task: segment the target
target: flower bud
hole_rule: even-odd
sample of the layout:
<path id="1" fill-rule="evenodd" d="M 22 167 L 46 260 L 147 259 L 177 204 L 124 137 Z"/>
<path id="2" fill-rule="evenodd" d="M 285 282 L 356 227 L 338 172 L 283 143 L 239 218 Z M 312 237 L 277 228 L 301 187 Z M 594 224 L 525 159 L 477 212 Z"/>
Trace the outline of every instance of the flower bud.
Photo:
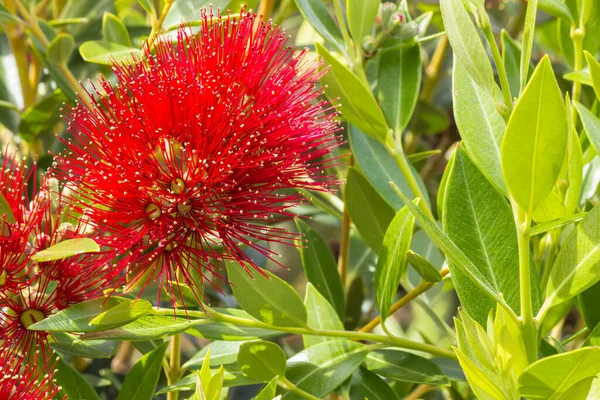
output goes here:
<path id="1" fill-rule="evenodd" d="M 362 41 L 362 48 L 365 54 L 370 55 L 374 53 L 377 49 L 376 41 L 374 37 L 372 36 L 365 36 Z"/>
<path id="2" fill-rule="evenodd" d="M 387 31 L 387 24 L 390 20 L 391 16 L 397 11 L 397 5 L 391 2 L 386 2 L 381 5 L 379 12 L 381 21 L 380 22 Z"/>

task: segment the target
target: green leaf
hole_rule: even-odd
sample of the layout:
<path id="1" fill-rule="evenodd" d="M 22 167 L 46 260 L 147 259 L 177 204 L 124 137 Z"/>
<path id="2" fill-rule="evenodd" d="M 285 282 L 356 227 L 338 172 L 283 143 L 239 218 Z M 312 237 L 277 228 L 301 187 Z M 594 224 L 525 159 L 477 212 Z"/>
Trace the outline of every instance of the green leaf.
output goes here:
<path id="1" fill-rule="evenodd" d="M 343 340 L 334 341 L 327 341 L 310 347 L 298 353 L 288 360 L 286 378 L 303 390 L 319 398 L 324 397 L 345 381 L 360 365 L 368 353 L 363 350 L 364 346 L 360 343 Z M 303 399 L 294 393 L 288 392 L 281 397 L 285 400 Z"/>
<path id="2" fill-rule="evenodd" d="M 364 37 L 371 33 L 380 5 L 380 0 L 346 0 L 346 14 L 349 31 L 355 43 L 360 43 Z"/>
<path id="3" fill-rule="evenodd" d="M 80 54 L 85 61 L 98 64 L 111 65 L 115 63 L 130 62 L 136 57 L 138 58 L 142 56 L 142 51 L 136 48 L 124 46 L 119 44 L 111 43 L 103 41 L 86 41 L 79 48 Z"/>
<path id="4" fill-rule="evenodd" d="M 0 22 L 3 23 L 18 22 L 22 22 L 22 20 L 12 13 L 2 5 L 0 3 Z"/>
<path id="5" fill-rule="evenodd" d="M 213 13 L 216 14 L 217 9 L 225 10 L 230 0 L 188 0 L 184 1 L 174 1 L 163 22 L 163 27 L 168 30 L 184 25 L 189 22 L 202 20 L 201 8 L 207 7 L 212 5 Z M 232 11 L 236 12 L 240 10 L 239 9 Z"/>
<path id="6" fill-rule="evenodd" d="M 424 358 L 411 353 L 393 350 L 377 350 L 370 351 L 365 360 L 364 365 L 370 371 L 387 378 L 404 382 L 409 382 L 421 384 L 438 385 L 444 385 L 449 383 L 448 379 L 444 376 L 439 367 L 434 363 Z"/>
<path id="7" fill-rule="evenodd" d="M 574 82 L 578 82 L 588 86 L 593 86 L 592 78 L 591 77 L 589 68 L 584 68 L 578 71 L 574 71 L 563 75 L 563 78 Z"/>
<path id="8" fill-rule="evenodd" d="M 573 18 L 567 5 L 563 1 L 559 0 L 538 0 L 538 8 L 543 11 L 547 12 L 549 14 L 558 18 L 561 18 L 570 23 L 573 23 Z"/>
<path id="9" fill-rule="evenodd" d="M 342 36 L 336 23 L 329 13 L 324 3 L 320 0 L 295 0 L 298 9 L 303 16 L 305 20 L 309 22 L 318 33 L 329 43 L 335 46 L 340 51 L 345 52 L 345 45 Z"/>
<path id="10" fill-rule="evenodd" d="M 587 347 L 566 353 L 559 354 L 545 358 L 534 363 L 527 368 L 519 379 L 519 391 L 521 395 L 530 399 L 544 399 L 548 400 L 565 399 L 563 396 L 572 386 L 585 379 L 595 376 L 600 373 L 600 348 L 596 347 Z"/>
<path id="11" fill-rule="evenodd" d="M 502 57 L 509 83 L 510 90 L 512 98 L 516 98 L 519 96 L 520 88 L 520 66 L 521 50 L 519 46 L 510 36 L 507 31 L 503 29 L 501 33 L 502 53 Z"/>
<path id="12" fill-rule="evenodd" d="M 153 306 L 148 300 L 136 300 L 131 303 L 122 303 L 100 314 L 91 320 L 88 324 L 101 328 L 108 329 L 120 326 L 125 325 L 153 312 Z"/>
<path id="13" fill-rule="evenodd" d="M 261 381 L 269 381 L 277 376 L 284 376 L 286 371 L 286 357 L 282 349 L 274 343 L 265 341 L 257 341 L 253 342 L 247 342 L 241 345 L 237 358 L 238 364 L 242 372 L 251 378 Z"/>
<path id="14" fill-rule="evenodd" d="M 344 326 L 336 312 L 331 305 L 315 287 L 309 282 L 306 288 L 305 304 L 308 311 L 308 326 L 314 329 L 321 330 L 344 330 Z M 309 347 L 328 340 L 336 340 L 335 338 L 314 336 L 315 335 L 303 335 L 303 340 L 305 348 Z"/>
<path id="15" fill-rule="evenodd" d="M 108 12 L 105 12 L 102 19 L 102 35 L 103 41 L 120 45 L 132 48 L 132 43 L 127 29 L 121 20 L 115 15 Z"/>
<path id="16" fill-rule="evenodd" d="M 345 310 L 344 297 L 344 291 L 338 270 L 337 269 L 337 264 L 329 247 L 320 235 L 305 222 L 297 217 L 296 222 L 297 229 L 304 237 L 304 242 L 300 244 L 299 249 L 305 274 L 307 279 L 329 302 L 335 309 L 339 317 L 343 318 Z"/>
<path id="17" fill-rule="evenodd" d="M 469 158 L 463 148 L 459 147 L 455 156 L 452 170 L 448 178 L 444 201 L 443 226 L 444 231 L 478 270 L 479 274 L 491 283 L 494 293 L 501 294 L 514 311 L 519 309 L 519 258 L 517 240 L 517 234 L 511 209 L 505 199 L 487 180 Z M 496 300 L 481 290 L 461 268 L 457 268 L 451 261 L 449 265 L 454 286 L 463 306 L 475 320 L 482 324 L 486 323 L 490 310 L 496 306 Z"/>
<path id="18" fill-rule="evenodd" d="M 394 212 L 385 202 L 377 192 L 373 189 L 369 183 L 355 168 L 351 167 L 348 171 L 345 192 L 344 190 L 345 203 L 351 219 L 361 236 L 373 251 L 378 252 L 387 229 L 394 216 Z"/>
<path id="19" fill-rule="evenodd" d="M 101 400 L 100 398 L 93 388 L 80 373 L 69 365 L 65 363 L 62 359 L 58 358 L 56 366 L 56 372 L 54 376 L 56 383 L 60 388 L 59 393 L 59 398 L 65 397 L 69 399 Z"/>
<path id="20" fill-rule="evenodd" d="M 34 330 L 54 332 L 91 332 L 97 330 L 99 327 L 90 325 L 90 323 L 95 317 L 108 310 L 120 304 L 132 304 L 131 300 L 120 297 L 112 296 L 109 298 L 101 298 L 82 302 L 52 315 L 29 327 L 30 330 Z"/>
<path id="21" fill-rule="evenodd" d="M 400 47 L 399 49 L 382 52 L 379 58 L 378 82 L 382 83 L 378 87 L 377 96 L 382 109 L 392 130 L 397 133 L 402 133 L 411 119 L 418 99 L 422 73 L 422 67 L 420 49 L 419 45 Z"/>
<path id="22" fill-rule="evenodd" d="M 149 400 L 153 399 L 161 372 L 163 360 L 169 343 L 165 342 L 159 347 L 143 356 L 136 362 L 127 375 L 117 398 L 117 400 Z"/>
<path id="23" fill-rule="evenodd" d="M 422 135 L 435 135 L 447 131 L 450 126 L 450 120 L 448 116 L 448 111 L 433 103 L 419 98 L 409 124 L 409 129 L 415 133 Z"/>
<path id="24" fill-rule="evenodd" d="M 390 307 L 392 306 L 401 279 L 405 273 L 407 268 L 407 259 L 406 254 L 410 247 L 414 225 L 414 217 L 405 205 L 395 216 L 386 231 L 378 258 L 375 275 L 375 283 L 377 304 L 380 314 L 382 323 L 384 323 L 389 314 Z"/>
<path id="25" fill-rule="evenodd" d="M 51 335 L 55 341 L 50 344 L 51 348 L 64 354 L 68 354 L 72 356 L 90 358 L 107 358 L 112 356 L 116 351 L 118 346 L 118 342 L 113 340 L 94 340 L 86 341 L 80 340 L 77 336 L 61 332 L 56 332 Z"/>
<path id="26" fill-rule="evenodd" d="M 61 121 L 61 111 L 62 103 L 66 101 L 66 98 L 61 90 L 56 90 L 50 95 L 42 99 L 25 110 L 22 115 L 18 130 L 19 136 L 29 143 L 33 142 L 39 138 L 43 134 L 50 136 L 54 127 Z M 52 64 L 48 64 L 54 67 Z"/>
<path id="27" fill-rule="evenodd" d="M 593 395 L 590 391 L 593 384 L 598 378 L 597 376 L 591 376 L 576 383 L 572 386 L 565 392 L 556 399 L 559 400 L 585 400 L 598 399 L 597 395 Z M 590 394 L 594 397 L 589 397 Z"/>
<path id="28" fill-rule="evenodd" d="M 63 259 L 76 255 L 87 253 L 95 253 L 100 251 L 100 247 L 93 239 L 87 238 L 79 238 L 77 239 L 70 239 L 62 241 L 55 245 L 38 252 L 31 257 L 32 260 L 38 262 L 44 262 Z"/>
<path id="29" fill-rule="evenodd" d="M 578 303 L 579 309 L 589 330 L 592 330 L 600 324 L 600 308 L 596 306 L 600 303 L 600 282 L 598 282 L 581 293 L 578 297 Z"/>
<path id="30" fill-rule="evenodd" d="M 461 0 L 440 0 L 440 8 L 447 36 L 452 48 L 457 62 L 455 64 L 460 64 L 471 78 L 488 93 L 494 93 L 494 76 L 490 61 L 479 34 Z"/>
<path id="31" fill-rule="evenodd" d="M 205 346 L 197 353 L 185 363 L 182 366 L 182 368 L 193 369 L 197 369 L 201 367 L 208 352 L 210 351 L 210 367 L 217 367 L 221 365 L 234 364 L 237 360 L 237 355 L 240 349 L 240 346 L 246 341 L 214 341 Z"/>
<path id="32" fill-rule="evenodd" d="M 152 315 L 145 315 L 130 323 L 116 328 L 87 333 L 82 336 L 83 340 L 100 339 L 127 340 L 131 341 L 154 340 L 164 338 L 187 330 L 195 325 L 187 319 Z"/>
<path id="33" fill-rule="evenodd" d="M 388 130 L 385 117 L 381 109 L 367 86 L 355 75 L 346 67 L 342 64 L 324 47 L 318 43 L 315 44 L 318 53 L 324 60 L 326 64 L 330 65 L 330 70 L 321 79 L 321 83 L 325 88 L 325 93 L 331 101 L 338 101 L 340 105 L 339 109 L 342 117 L 366 134 L 382 142 L 384 142 L 388 136 Z"/>
<path id="34" fill-rule="evenodd" d="M 549 195 L 557 180 L 562 166 L 567 144 L 568 132 L 565 106 L 549 60 L 546 55 L 538 65 L 510 117 L 504 137 L 501 152 L 503 173 L 509 190 L 515 201 L 530 215 Z"/>
<path id="35" fill-rule="evenodd" d="M 250 378 L 242 373 L 237 366 L 233 365 L 224 365 L 223 384 L 224 387 L 232 387 L 250 385 L 259 384 L 263 382 Z M 181 391 L 192 391 L 195 389 L 197 380 L 197 371 L 193 371 L 195 372 L 183 378 L 171 385 L 159 390 L 156 394 L 158 395 L 170 392 Z M 216 369 L 211 371 L 211 373 L 217 373 Z"/>
<path id="36" fill-rule="evenodd" d="M 442 277 L 439 271 L 426 259 L 420 255 L 411 250 L 407 251 L 407 260 L 413 267 L 425 282 L 438 282 L 442 280 Z"/>
<path id="37" fill-rule="evenodd" d="M 597 98 L 600 99 L 600 63 L 595 59 L 593 55 L 586 51 L 584 53 L 590 71 L 590 75 L 592 80 L 592 85 L 596 94 Z"/>
<path id="38" fill-rule="evenodd" d="M 51 63 L 58 64 L 62 64 L 66 63 L 73 52 L 75 46 L 75 42 L 74 38 L 70 35 L 65 33 L 59 33 L 50 43 L 47 50 L 47 58 Z"/>
<path id="39" fill-rule="evenodd" d="M 544 305 L 540 311 L 541 315 L 553 306 L 569 300 L 593 285 L 600 280 L 600 207 L 594 207 L 577 226 L 561 248 L 554 262 L 547 287 Z"/>
<path id="40" fill-rule="evenodd" d="M 456 354 L 466 376 L 471 388 L 478 399 L 487 400 L 509 400 L 509 399 L 498 386 L 497 382 L 492 380 L 491 376 L 482 371 L 478 366 L 461 351 L 455 347 L 454 349 Z"/>
<path id="41" fill-rule="evenodd" d="M 14 224 L 16 221 L 14 214 L 10 205 L 4 196 L 0 192 L 0 217 L 3 217 L 5 223 Z"/>
<path id="42" fill-rule="evenodd" d="M 254 398 L 254 400 L 273 400 L 276 394 L 277 385 L 278 381 L 278 376 L 276 376 L 268 383 L 264 386 L 258 394 Z"/>
<path id="43" fill-rule="evenodd" d="M 240 307 L 253 317 L 259 320 L 275 326 L 295 326 L 306 327 L 307 315 L 306 309 L 301 299 L 289 284 L 266 270 L 262 270 L 256 279 L 250 275 L 250 271 L 238 264 L 226 262 L 227 270 L 229 280 L 232 285 L 232 291 Z"/>
<path id="44" fill-rule="evenodd" d="M 501 158 L 501 144 L 506 125 L 496 106 L 496 102 L 494 98 L 480 87 L 474 80 L 470 78 L 465 69 L 459 64 L 455 63 L 453 70 L 453 90 L 454 114 L 457 126 L 464 144 L 473 161 L 492 184 L 503 193 L 508 192 L 502 175 Z"/>
<path id="45" fill-rule="evenodd" d="M 363 367 L 361 367 L 355 371 L 352 377 L 350 393 L 350 400 L 362 400 L 366 399 L 371 400 L 398 400 L 398 397 L 391 387 L 382 378 Z"/>
<path id="46" fill-rule="evenodd" d="M 408 160 L 413 164 L 413 165 L 418 163 L 419 162 L 429 158 L 435 155 L 439 155 L 443 152 L 441 150 L 435 149 L 437 150 L 432 150 L 415 153 L 414 153 L 407 155 Z"/>
<path id="47" fill-rule="evenodd" d="M 452 263 L 462 271 L 471 279 L 476 286 L 485 292 L 499 303 L 506 304 L 503 299 L 492 287 L 485 277 L 479 271 L 475 266 L 457 246 L 438 226 L 435 222 L 431 219 L 418 207 L 411 202 L 402 194 L 398 192 L 399 195 L 414 215 L 422 228 L 427 234 L 433 243 L 445 254 L 448 261 Z"/>
<path id="48" fill-rule="evenodd" d="M 156 11 L 153 4 L 152 0 L 138 0 L 138 2 L 143 9 L 150 14 L 156 16 Z"/>
<path id="49" fill-rule="evenodd" d="M 600 152 L 600 119 L 579 102 L 574 102 L 575 107 L 577 110 L 581 119 L 583 126 L 588 138 L 590 143 L 596 152 Z"/>
<path id="50" fill-rule="evenodd" d="M 349 132 L 349 136 L 352 152 L 360 169 L 371 184 L 383 199 L 396 211 L 402 208 L 403 204 L 390 184 L 392 182 L 408 197 L 412 200 L 415 198 L 405 178 L 394 159 L 380 142 L 364 134 L 354 126 L 350 126 Z M 423 194 L 428 192 L 419 174 L 416 170 L 412 169 L 413 174 Z M 428 206 L 431 205 L 427 197 L 425 200 Z"/>

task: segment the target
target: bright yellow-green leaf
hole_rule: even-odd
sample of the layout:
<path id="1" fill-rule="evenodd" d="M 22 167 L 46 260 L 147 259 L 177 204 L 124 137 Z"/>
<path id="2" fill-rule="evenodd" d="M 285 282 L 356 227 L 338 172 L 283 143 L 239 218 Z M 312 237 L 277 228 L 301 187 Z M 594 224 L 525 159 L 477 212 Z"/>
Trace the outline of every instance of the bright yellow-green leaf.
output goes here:
<path id="1" fill-rule="evenodd" d="M 87 238 L 79 238 L 77 239 L 71 239 L 62 241 L 57 244 L 35 254 L 31 258 L 32 260 L 38 262 L 44 262 L 62 259 L 76 255 L 87 253 L 94 253 L 100 251 L 100 247 L 93 239 Z"/>
<path id="2" fill-rule="evenodd" d="M 125 46 L 118 44 L 101 41 L 87 41 L 80 46 L 79 51 L 83 59 L 88 62 L 100 64 L 111 65 L 116 62 L 130 62 L 134 59 L 132 58 L 141 56 L 142 52 L 140 49 Z"/>
<path id="3" fill-rule="evenodd" d="M 71 55 L 75 47 L 75 42 L 74 38 L 70 35 L 65 33 L 59 33 L 50 43 L 47 50 L 47 60 L 55 64 L 59 64 L 66 63 Z"/>
<path id="4" fill-rule="evenodd" d="M 562 166 L 567 144 L 568 132 L 566 112 L 561 93 L 555 78 L 549 59 L 546 55 L 538 65 L 510 117 L 502 144 L 501 152 L 503 173 L 510 193 L 514 200 L 530 215 L 549 195 L 557 180 Z"/>
<path id="5" fill-rule="evenodd" d="M 591 79 L 592 79 L 592 84 L 595 92 L 598 99 L 600 99 L 600 63 L 595 59 L 593 55 L 586 51 L 585 50 L 584 54 L 589 67 Z"/>
<path id="6" fill-rule="evenodd" d="M 346 0 L 346 5 L 348 25 L 351 35 L 355 42 L 360 44 L 364 36 L 368 35 L 372 30 L 381 2 L 378 0 Z"/>
<path id="7" fill-rule="evenodd" d="M 265 341 L 254 341 L 245 343 L 241 346 L 238 355 L 238 363 L 243 373 L 252 378 L 262 381 L 269 381 L 276 376 L 285 376 L 286 366 L 286 358 L 282 349 L 274 343 Z"/>

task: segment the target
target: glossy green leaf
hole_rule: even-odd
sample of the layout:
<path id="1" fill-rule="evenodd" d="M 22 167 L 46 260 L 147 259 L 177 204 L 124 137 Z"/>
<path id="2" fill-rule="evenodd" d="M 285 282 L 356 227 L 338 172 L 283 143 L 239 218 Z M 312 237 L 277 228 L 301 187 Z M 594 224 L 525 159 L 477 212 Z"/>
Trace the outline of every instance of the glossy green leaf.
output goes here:
<path id="1" fill-rule="evenodd" d="M 0 192 L 0 218 L 3 218 L 3 223 L 5 222 L 10 224 L 14 224 L 16 221 L 14 214 L 10 205 L 4 196 Z"/>
<path id="2" fill-rule="evenodd" d="M 63 259 L 76 255 L 88 253 L 95 253 L 100 251 L 100 247 L 93 239 L 85 238 L 79 238 L 77 239 L 68 239 L 34 254 L 31 258 L 33 261 L 40 262 L 44 262 Z"/>
<path id="3" fill-rule="evenodd" d="M 253 400 L 273 400 L 276 394 L 277 385 L 278 381 L 278 376 L 275 376 L 270 382 L 266 384 L 256 396 Z"/>
<path id="4" fill-rule="evenodd" d="M 378 252 L 387 229 L 394 216 L 394 212 L 385 202 L 364 177 L 356 169 L 351 167 L 348 171 L 345 191 L 344 192 L 345 202 L 348 212 L 360 235 L 373 251 Z"/>
<path id="5" fill-rule="evenodd" d="M 538 0 L 538 8 L 543 11 L 558 18 L 561 18 L 572 23 L 573 22 L 573 18 L 569 9 L 567 5 L 563 1 L 559 0 Z"/>
<path id="6" fill-rule="evenodd" d="M 324 47 L 318 43 L 315 44 L 318 53 L 330 67 L 329 71 L 321 80 L 322 85 L 325 86 L 325 92 L 328 98 L 333 101 L 339 102 L 340 106 L 339 109 L 342 117 L 366 134 L 382 142 L 386 140 L 388 133 L 387 123 L 384 114 L 367 86 L 345 66 L 339 61 Z"/>
<path id="7" fill-rule="evenodd" d="M 463 4 L 462 0 L 440 0 L 440 7 L 447 36 L 452 48 L 457 62 L 455 64 L 460 64 L 465 70 L 470 77 L 488 93 L 494 93 L 494 75 L 489 58 L 481 40 L 480 36 Z"/>
<path id="8" fill-rule="evenodd" d="M 320 235 L 305 222 L 297 217 L 296 222 L 297 229 L 304 237 L 304 241 L 299 248 L 303 267 L 307 280 L 333 305 L 339 317 L 343 318 L 345 310 L 344 297 L 344 291 L 338 270 L 337 269 L 337 264 L 329 247 Z"/>
<path id="9" fill-rule="evenodd" d="M 439 367 L 434 363 L 424 358 L 411 353 L 394 350 L 377 350 L 369 352 L 366 358 L 364 364 L 366 368 L 372 372 L 390 379 L 405 382 L 409 382 L 421 384 L 442 385 L 449 383 L 448 379 L 444 376 Z"/>
<path id="10" fill-rule="evenodd" d="M 415 217 L 424 231 L 425 231 L 433 243 L 445 254 L 447 259 L 462 271 L 472 280 L 476 287 L 480 288 L 499 303 L 506 304 L 501 296 L 496 292 L 488 281 L 475 266 L 472 262 L 442 230 L 436 223 L 432 220 L 417 206 L 412 203 L 402 194 L 398 193 Z"/>
<path id="11" fill-rule="evenodd" d="M 364 175 L 379 194 L 394 210 L 398 210 L 404 205 L 390 184 L 392 182 L 408 197 L 413 200 L 414 196 L 405 178 L 393 157 L 389 154 L 384 145 L 374 139 L 369 137 L 353 126 L 350 126 L 349 135 L 351 148 L 356 161 Z M 423 194 L 428 192 L 419 174 L 416 170 L 412 169 L 413 174 Z M 428 206 L 431 205 L 427 197 L 425 200 Z"/>
<path id="12" fill-rule="evenodd" d="M 61 332 L 54 332 L 51 336 L 55 339 L 50 345 L 52 349 L 58 351 L 63 354 L 68 354 L 72 356 L 91 358 L 107 358 L 112 356 L 116 351 L 118 346 L 118 342 L 113 340 L 90 340 L 88 341 L 80 340 L 77 336 Z"/>
<path id="13" fill-rule="evenodd" d="M 228 262 L 226 263 L 229 280 L 232 284 L 232 291 L 240 307 L 258 320 L 277 326 L 295 326 L 306 327 L 307 315 L 305 306 L 299 296 L 289 284 L 265 269 L 260 274 L 254 270 L 255 277 L 251 276 L 240 264 Z M 263 276 L 263 272 L 267 277 Z"/>
<path id="14" fill-rule="evenodd" d="M 600 207 L 594 207 L 578 225 L 561 248 L 554 262 L 546 290 L 545 302 L 540 313 L 545 312 L 552 306 L 559 304 L 572 298 L 593 285 L 600 280 Z"/>
<path id="15" fill-rule="evenodd" d="M 101 400 L 97 393 L 81 374 L 72 367 L 59 358 L 55 367 L 56 371 L 53 378 L 56 380 L 56 385 L 60 387 L 59 392 L 59 397 L 65 396 L 69 399 Z"/>
<path id="16" fill-rule="evenodd" d="M 187 333 L 206 339 L 230 341 L 247 340 L 259 339 L 272 337 L 282 334 L 279 331 L 249 327 L 240 327 L 230 323 L 205 321 L 209 323 L 197 323 L 194 327 L 187 330 Z M 239 309 L 232 309 L 214 308 L 220 313 L 257 321 L 251 315 L 244 311 Z"/>
<path id="17" fill-rule="evenodd" d="M 503 196 L 493 187 L 469 158 L 465 151 L 460 146 L 455 156 L 452 170 L 448 178 L 444 202 L 443 225 L 444 231 L 491 285 L 495 293 L 501 293 L 508 304 L 515 310 L 519 310 L 519 259 L 517 241 L 517 234 L 511 209 Z M 453 282 L 462 305 L 478 323 L 484 324 L 491 309 L 496 305 L 496 301 L 478 287 L 462 269 L 456 267 L 451 261 L 449 265 Z"/>
<path id="18" fill-rule="evenodd" d="M 240 386 L 260 384 L 262 382 L 251 378 L 250 378 L 241 372 L 237 366 L 233 365 L 224 365 L 223 383 L 223 387 L 235 387 Z M 162 389 L 157 392 L 156 395 L 178 391 L 192 391 L 195 389 L 197 380 L 197 371 L 193 371 L 195 372 L 181 379 L 173 384 Z M 210 373 L 216 373 L 217 369 L 213 369 Z"/>
<path id="19" fill-rule="evenodd" d="M 346 14 L 348 27 L 353 39 L 357 43 L 361 43 L 362 39 L 372 31 L 379 8 L 380 4 L 380 0 L 346 0 Z"/>
<path id="20" fill-rule="evenodd" d="M 139 49 L 118 44 L 102 41 L 86 41 L 79 48 L 80 55 L 87 62 L 100 64 L 111 65 L 115 63 L 126 62 L 131 62 L 136 57 L 141 57 L 143 52 Z"/>
<path id="21" fill-rule="evenodd" d="M 409 250 L 406 255 L 408 261 L 413 267 L 425 282 L 438 282 L 442 280 L 442 277 L 439 271 L 425 258 L 411 250 Z"/>
<path id="22" fill-rule="evenodd" d="M 410 248 L 414 224 L 414 217 L 409 211 L 407 207 L 403 207 L 395 216 L 386 231 L 378 257 L 375 275 L 375 283 L 377 304 L 382 322 L 388 317 L 390 308 L 394 300 L 401 279 L 405 273 L 407 268 L 407 258 L 406 254 Z"/>
<path id="23" fill-rule="evenodd" d="M 36 330 L 54 332 L 91 332 L 97 330 L 99 327 L 89 324 L 93 319 L 104 312 L 120 304 L 132 304 L 131 300 L 124 298 L 113 296 L 107 299 L 101 298 L 82 302 L 56 313 L 29 327 L 30 330 Z"/>
<path id="24" fill-rule="evenodd" d="M 116 400 L 150 400 L 154 398 L 156 388 L 162 369 L 163 360 L 169 343 L 165 342 L 159 347 L 143 356 L 136 362 L 128 373 L 124 381 L 118 396 Z"/>
<path id="25" fill-rule="evenodd" d="M 342 340 L 327 341 L 308 348 L 298 353 L 288 360 L 286 378 L 302 390 L 320 398 L 325 396 L 345 381 L 360 365 L 368 354 L 363 350 L 364 346 L 360 343 Z M 281 398 L 285 400 L 302 399 L 298 395 L 288 391 Z"/>
<path id="26" fill-rule="evenodd" d="M 115 15 L 108 12 L 105 12 L 103 16 L 102 23 L 102 35 L 103 41 L 117 44 L 128 47 L 132 47 L 132 43 L 127 29 L 122 21 Z"/>
<path id="27" fill-rule="evenodd" d="M 43 135 L 49 136 L 53 135 L 53 129 L 61 120 L 61 114 L 60 110 L 63 102 L 67 100 L 65 96 L 61 90 L 57 90 L 45 97 L 25 110 L 22 114 L 18 129 L 19 136 L 26 141 L 31 143 Z"/>
<path id="28" fill-rule="evenodd" d="M 286 371 L 286 357 L 282 349 L 275 343 L 264 341 L 255 341 L 251 342 L 247 342 L 241 345 L 237 358 L 238 364 L 242 372 L 251 378 L 261 381 L 269 381 L 276 376 L 284 376 Z"/>
<path id="29" fill-rule="evenodd" d="M 600 119 L 579 102 L 574 102 L 574 105 L 578 112 L 589 141 L 592 146 L 596 152 L 600 152 Z"/>
<path id="30" fill-rule="evenodd" d="M 214 341 L 205 346 L 185 363 L 182 366 L 182 368 L 195 369 L 199 369 L 202 365 L 207 354 L 210 350 L 210 367 L 217 367 L 221 365 L 234 364 L 237 360 L 237 355 L 241 346 L 246 341 Z"/>
<path id="31" fill-rule="evenodd" d="M 345 51 L 345 45 L 342 36 L 336 23 L 328 11 L 325 3 L 320 0 L 295 0 L 296 5 L 306 21 L 308 21 L 319 34 L 329 43 L 333 45 L 340 51 Z"/>
<path id="32" fill-rule="evenodd" d="M 565 106 L 548 57 L 543 57 L 513 111 L 509 120 L 501 148 L 502 169 L 509 191 L 516 202 L 530 215 L 545 199 L 550 193 L 560 173 L 567 145 L 568 132 Z"/>
<path id="33" fill-rule="evenodd" d="M 586 51 L 584 53 L 590 71 L 590 75 L 592 80 L 592 85 L 596 94 L 597 98 L 600 99 L 600 63 L 595 59 L 593 55 Z"/>
<path id="34" fill-rule="evenodd" d="M 324 296 L 309 282 L 306 289 L 305 305 L 308 311 L 308 326 L 314 329 L 321 330 L 344 330 L 344 326 L 336 312 Z M 327 337 L 322 337 L 311 335 L 303 335 L 303 340 L 305 348 L 309 347 L 328 340 L 336 340 L 335 338 Z"/>
<path id="35" fill-rule="evenodd" d="M 154 340 L 164 338 L 184 331 L 194 326 L 192 322 L 187 319 L 153 315 L 145 315 L 132 322 L 116 328 L 87 333 L 82 336 L 83 340 L 100 339 L 127 340 L 133 341 Z"/>
<path id="36" fill-rule="evenodd" d="M 148 300 L 136 300 L 131 303 L 122 303 L 100 314 L 91 320 L 88 324 L 101 328 L 108 329 L 119 326 L 125 325 L 153 312 L 153 306 Z"/>
<path id="37" fill-rule="evenodd" d="M 563 395 L 576 384 L 582 380 L 595 376 L 600 373 L 600 348 L 596 347 L 587 347 L 576 350 L 548 357 L 538 361 L 529 366 L 524 372 L 519 379 L 519 391 L 521 395 L 530 399 L 544 399 L 549 400 L 564 399 Z"/>
<path id="38" fill-rule="evenodd" d="M 420 49 L 420 45 L 413 45 L 381 53 L 379 60 L 378 82 L 383 83 L 377 86 L 377 97 L 391 129 L 395 132 L 400 133 L 406 128 L 413 114 L 419 94 L 419 90 L 421 83 L 422 69 Z"/>
<path id="39" fill-rule="evenodd" d="M 74 38 L 70 35 L 65 33 L 59 33 L 50 43 L 47 50 L 47 60 L 55 64 L 61 64 L 66 63 L 73 52 L 75 46 L 75 42 Z"/>
<path id="40" fill-rule="evenodd" d="M 459 64 L 455 63 L 453 70 L 453 90 L 454 114 L 457 126 L 463 142 L 473 161 L 492 184 L 503 193 L 508 192 L 502 175 L 501 158 L 501 145 L 506 125 L 496 106 L 496 102 L 494 98 L 480 87 L 467 73 L 465 69 Z"/>
<path id="41" fill-rule="evenodd" d="M 361 367 L 355 371 L 352 377 L 350 393 L 350 400 L 362 400 L 366 399 L 373 400 L 398 400 L 398 397 L 389 384 L 377 375 L 363 367 Z"/>
<path id="42" fill-rule="evenodd" d="M 174 1 L 170 9 L 163 22 L 163 27 L 167 29 L 173 29 L 192 21 L 198 21 L 202 20 L 201 8 L 212 6 L 213 14 L 216 14 L 217 9 L 225 10 L 230 0 L 187 0 L 185 1 Z M 239 10 L 233 10 L 233 12 L 238 12 Z"/>
<path id="43" fill-rule="evenodd" d="M 592 330 L 600 324 L 600 307 L 597 306 L 600 304 L 600 282 L 598 282 L 581 293 L 578 297 L 578 305 L 581 313 L 588 328 Z"/>

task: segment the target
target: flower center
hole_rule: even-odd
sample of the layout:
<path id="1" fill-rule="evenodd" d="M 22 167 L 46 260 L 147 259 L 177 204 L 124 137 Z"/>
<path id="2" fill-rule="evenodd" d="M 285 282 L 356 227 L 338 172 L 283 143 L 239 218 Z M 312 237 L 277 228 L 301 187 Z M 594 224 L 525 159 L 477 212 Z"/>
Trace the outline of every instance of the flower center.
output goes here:
<path id="1" fill-rule="evenodd" d="M 154 220 L 160 217 L 161 213 L 160 209 L 157 205 L 153 203 L 150 203 L 146 206 L 145 210 L 146 214 L 149 218 Z"/>
<path id="2" fill-rule="evenodd" d="M 180 178 L 176 178 L 171 182 L 170 189 L 174 194 L 178 195 L 185 191 L 185 185 L 184 181 Z"/>
<path id="3" fill-rule="evenodd" d="M 20 319 L 22 325 L 26 328 L 36 323 L 41 321 L 45 318 L 45 314 L 41 311 L 36 309 L 27 309 L 21 314 Z"/>

